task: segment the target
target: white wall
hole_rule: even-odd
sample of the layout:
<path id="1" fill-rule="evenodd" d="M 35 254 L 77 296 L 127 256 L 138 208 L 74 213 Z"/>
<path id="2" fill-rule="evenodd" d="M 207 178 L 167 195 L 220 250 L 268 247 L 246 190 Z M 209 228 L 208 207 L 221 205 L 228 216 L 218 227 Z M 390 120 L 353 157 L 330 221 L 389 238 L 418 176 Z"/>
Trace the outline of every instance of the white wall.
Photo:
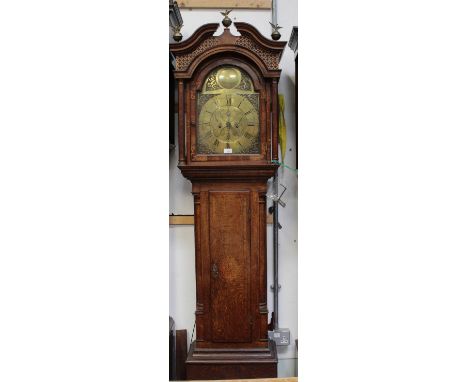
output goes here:
<path id="1" fill-rule="evenodd" d="M 297 323 L 297 173 L 282 167 L 279 172 L 279 181 L 288 188 L 283 198 L 287 204 L 286 208 L 280 208 L 279 220 L 283 228 L 279 232 L 279 281 L 282 287 L 279 296 L 279 326 L 291 329 L 291 345 L 287 347 L 278 347 L 279 364 L 278 371 L 280 377 L 284 377 L 297 375 L 297 357 L 294 340 L 298 338 Z M 170 314 L 175 319 L 177 329 L 187 329 L 190 339 L 194 323 L 195 293 L 194 243 L 193 227 L 181 226 L 171 226 L 170 231 Z M 281 61 L 282 74 L 279 84 L 279 92 L 285 95 L 285 115 L 287 127 L 287 154 L 284 162 L 289 166 L 295 168 L 296 150 L 294 96 L 295 75 L 294 70 L 294 54 L 287 45 Z M 177 149 L 170 151 L 170 200 L 169 207 L 172 214 L 193 214 L 193 202 L 190 182 L 183 177 L 177 167 Z M 218 10 L 197 10 L 181 9 L 184 26 L 182 32 L 185 40 L 202 24 L 222 21 L 222 17 Z M 271 10 L 233 10 L 230 15 L 234 22 L 240 21 L 252 24 L 265 36 L 270 37 L 271 28 L 268 22 L 271 18 Z M 278 0 L 278 24 L 283 27 L 280 31 L 282 35 L 281 40 L 289 40 L 293 25 L 297 27 L 297 1 Z M 272 285 L 272 227 L 268 225 L 268 286 Z M 273 294 L 269 289 L 268 298 L 269 311 L 273 311 Z"/>

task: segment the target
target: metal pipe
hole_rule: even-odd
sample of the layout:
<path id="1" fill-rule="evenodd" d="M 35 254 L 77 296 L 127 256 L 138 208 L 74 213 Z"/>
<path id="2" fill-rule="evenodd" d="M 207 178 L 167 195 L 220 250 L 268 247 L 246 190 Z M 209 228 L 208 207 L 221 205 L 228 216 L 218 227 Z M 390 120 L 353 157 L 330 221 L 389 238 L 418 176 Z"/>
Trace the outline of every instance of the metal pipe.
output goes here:
<path id="1" fill-rule="evenodd" d="M 274 210 L 273 215 L 273 252 L 274 284 L 273 288 L 274 290 L 274 319 L 273 323 L 274 329 L 278 329 L 278 315 L 279 317 L 278 308 L 278 296 L 279 292 L 278 269 L 279 271 L 278 262 L 278 235 L 279 231 L 278 216 L 279 209 L 278 208 L 278 202 L 274 200 L 273 203 Z M 273 191 L 274 195 L 278 195 L 278 180 L 277 169 L 273 179 Z"/>
<path id="2" fill-rule="evenodd" d="M 278 207 L 278 203 L 275 199 L 273 202 L 274 211 L 273 214 L 273 256 L 274 278 L 274 318 L 273 323 L 274 329 L 279 329 L 278 320 L 279 312 L 278 305 L 279 307 L 278 298 L 279 291 L 278 270 L 279 270 L 278 263 L 278 235 L 279 231 L 278 214 L 279 210 Z M 272 0 L 272 24 L 277 26 L 277 0 Z M 273 191 L 274 195 L 278 196 L 278 172 L 276 169 L 273 181 Z"/>
<path id="3" fill-rule="evenodd" d="M 272 0 L 272 23 L 275 25 L 277 25 L 277 2 L 276 0 Z"/>

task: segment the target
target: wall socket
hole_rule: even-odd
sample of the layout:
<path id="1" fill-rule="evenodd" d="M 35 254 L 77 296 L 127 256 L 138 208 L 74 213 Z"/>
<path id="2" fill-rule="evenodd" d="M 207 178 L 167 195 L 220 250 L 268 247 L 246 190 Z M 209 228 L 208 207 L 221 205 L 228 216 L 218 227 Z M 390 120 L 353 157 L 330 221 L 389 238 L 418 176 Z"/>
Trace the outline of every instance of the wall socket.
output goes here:
<path id="1" fill-rule="evenodd" d="M 281 329 L 276 329 L 272 331 L 268 331 L 268 333 L 269 339 L 275 341 L 276 345 L 279 346 L 286 346 L 290 344 L 290 330 L 286 328 L 279 328 Z"/>

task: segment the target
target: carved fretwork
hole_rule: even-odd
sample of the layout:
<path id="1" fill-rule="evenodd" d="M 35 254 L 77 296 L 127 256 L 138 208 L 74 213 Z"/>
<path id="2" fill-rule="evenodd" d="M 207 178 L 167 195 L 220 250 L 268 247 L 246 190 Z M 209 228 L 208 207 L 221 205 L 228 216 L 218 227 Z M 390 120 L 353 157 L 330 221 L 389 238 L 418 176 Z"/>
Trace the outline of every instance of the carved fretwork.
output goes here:
<path id="1" fill-rule="evenodd" d="M 215 37 L 209 37 L 201 43 L 196 50 L 184 55 L 176 56 L 176 70 L 181 71 L 186 70 L 195 57 L 196 57 L 213 47 L 219 45 L 219 40 Z"/>
<path id="2" fill-rule="evenodd" d="M 268 68 L 273 70 L 278 69 L 280 57 L 280 55 L 275 52 L 273 52 L 260 46 L 251 38 L 247 36 L 240 36 L 236 41 L 236 45 L 244 47 L 252 51 L 259 56 Z"/>
<path id="3" fill-rule="evenodd" d="M 170 49 L 175 56 L 176 68 L 175 72 L 176 78 L 187 78 L 187 72 L 193 73 L 192 65 L 200 60 L 200 58 L 207 58 L 211 55 L 220 53 L 220 51 L 228 51 L 227 46 L 232 51 L 238 51 L 245 55 L 257 58 L 257 62 L 264 68 L 264 73 L 271 71 L 279 71 L 279 64 L 286 42 L 274 41 L 267 39 L 259 33 L 257 29 L 247 23 L 235 23 L 238 32 L 242 35 L 238 36 L 233 36 L 228 28 L 221 36 L 212 36 L 218 27 L 218 24 L 208 24 L 198 29 L 190 38 L 183 42 L 176 44 L 171 44 Z M 278 77 L 280 73 L 275 73 Z"/>

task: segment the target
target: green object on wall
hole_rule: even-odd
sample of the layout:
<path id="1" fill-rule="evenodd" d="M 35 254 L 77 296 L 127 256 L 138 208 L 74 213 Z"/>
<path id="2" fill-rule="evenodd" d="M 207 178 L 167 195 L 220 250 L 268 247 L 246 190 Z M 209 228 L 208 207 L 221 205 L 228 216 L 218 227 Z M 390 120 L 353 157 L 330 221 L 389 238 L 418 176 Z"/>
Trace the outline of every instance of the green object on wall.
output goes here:
<path id="1" fill-rule="evenodd" d="M 284 164 L 286 153 L 286 143 L 287 139 L 286 124 L 284 113 L 284 108 L 285 104 L 284 95 L 280 94 L 278 94 L 279 108 L 279 113 L 278 117 L 279 119 L 278 123 L 279 135 L 279 142 L 281 153 L 281 159 Z"/>

